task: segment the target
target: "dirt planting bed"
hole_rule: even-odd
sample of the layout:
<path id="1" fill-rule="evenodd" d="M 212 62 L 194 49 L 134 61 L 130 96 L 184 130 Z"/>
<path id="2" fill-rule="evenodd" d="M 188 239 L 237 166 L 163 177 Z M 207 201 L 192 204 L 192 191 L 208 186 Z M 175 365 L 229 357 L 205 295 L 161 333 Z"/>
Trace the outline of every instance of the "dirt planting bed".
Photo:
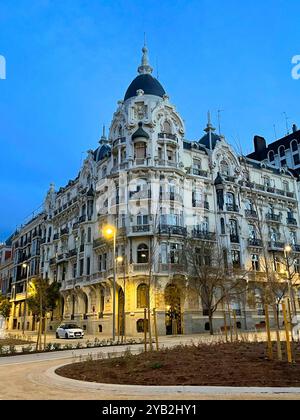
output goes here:
<path id="1" fill-rule="evenodd" d="M 266 358 L 266 343 L 230 343 L 224 344 L 184 346 L 136 355 L 126 354 L 122 357 L 99 360 L 92 360 L 68 365 L 58 369 L 55 373 L 68 378 L 91 382 L 117 384 L 140 385 L 179 385 L 212 386 L 261 387 L 300 387 L 300 350 L 296 350 L 296 359 L 297 363 L 292 365 L 287 363 L 284 348 L 283 352 L 284 362 L 271 361 Z M 274 342 L 274 358 L 276 358 L 276 346 Z"/>

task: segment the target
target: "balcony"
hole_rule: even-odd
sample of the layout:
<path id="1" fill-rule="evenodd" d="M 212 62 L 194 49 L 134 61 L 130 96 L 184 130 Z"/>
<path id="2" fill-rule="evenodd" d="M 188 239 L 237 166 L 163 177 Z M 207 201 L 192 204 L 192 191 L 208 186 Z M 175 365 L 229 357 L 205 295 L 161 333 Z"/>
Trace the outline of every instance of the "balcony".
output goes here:
<path id="1" fill-rule="evenodd" d="M 77 249 L 73 249 L 69 251 L 68 254 L 68 258 L 73 258 L 71 257 L 77 256 Z"/>
<path id="2" fill-rule="evenodd" d="M 148 164 L 148 162 L 146 158 L 136 158 L 134 161 L 134 165 L 137 166 L 147 166 Z"/>
<path id="3" fill-rule="evenodd" d="M 297 226 L 297 220 L 295 218 L 289 217 L 286 219 L 287 225 L 296 226 Z"/>
<path id="4" fill-rule="evenodd" d="M 296 244 L 291 246 L 293 247 L 292 248 L 295 253 L 300 253 L 300 245 Z"/>
<path id="5" fill-rule="evenodd" d="M 129 194 L 129 199 L 132 200 L 149 199 L 151 198 L 151 190 L 144 190 L 140 191 L 130 191 Z M 125 201 L 126 200 L 122 201 L 125 202 Z"/>
<path id="6" fill-rule="evenodd" d="M 257 219 L 257 212 L 253 210 L 249 210 L 249 209 L 245 211 L 245 217 L 251 219 Z"/>
<path id="7" fill-rule="evenodd" d="M 249 238 L 248 241 L 248 246 L 251 247 L 262 247 L 263 244 L 261 239 L 253 238 Z"/>
<path id="8" fill-rule="evenodd" d="M 60 263 L 66 260 L 68 256 L 68 254 L 66 253 L 61 253 L 63 254 L 59 254 L 57 257 L 57 263 Z"/>
<path id="9" fill-rule="evenodd" d="M 86 215 L 83 215 L 79 217 L 79 219 L 78 223 L 80 224 L 86 222 Z"/>
<path id="10" fill-rule="evenodd" d="M 285 244 L 280 242 L 272 241 L 270 241 L 269 244 L 269 249 L 272 250 L 278 250 L 283 251 L 285 246 Z"/>
<path id="11" fill-rule="evenodd" d="M 132 227 L 132 232 L 135 233 L 150 232 L 150 226 L 149 224 L 145 225 L 147 224 L 143 225 L 137 225 Z"/>
<path id="12" fill-rule="evenodd" d="M 285 193 L 287 197 L 291 198 L 295 198 L 295 194 L 291 192 L 287 192 Z"/>
<path id="13" fill-rule="evenodd" d="M 162 159 L 158 160 L 158 166 L 167 167 L 172 167 L 177 168 L 178 166 L 177 162 L 172 160 L 160 160 Z"/>
<path id="14" fill-rule="evenodd" d="M 182 195 L 179 194 L 174 192 L 170 192 L 166 193 L 160 193 L 160 199 L 161 201 L 176 202 L 174 201 L 181 203 L 183 202 L 183 198 Z"/>
<path id="15" fill-rule="evenodd" d="M 134 272 L 142 273 L 141 272 L 145 273 L 149 273 L 150 267 L 149 263 L 135 263 L 131 265 L 131 270 Z"/>
<path id="16" fill-rule="evenodd" d="M 193 200 L 192 203 L 193 208 L 201 208 L 203 209 L 208 210 L 210 209 L 209 202 L 205 201 L 197 200 Z"/>
<path id="17" fill-rule="evenodd" d="M 164 273 L 181 274 L 185 272 L 185 268 L 183 264 L 173 263 L 169 263 L 163 264 L 165 263 L 160 263 L 159 266 L 159 271 L 160 273 Z"/>
<path id="18" fill-rule="evenodd" d="M 231 243 L 238 244 L 240 243 L 240 239 L 238 235 L 230 235 L 230 239 Z"/>
<path id="19" fill-rule="evenodd" d="M 77 223 L 74 223 L 72 229 L 73 227 L 73 231 L 78 230 L 79 226 L 79 222 L 75 222 Z"/>
<path id="20" fill-rule="evenodd" d="M 128 162 L 124 162 L 119 164 L 118 164 L 113 167 L 111 171 L 111 174 L 114 174 L 127 169 L 128 167 Z"/>
<path id="21" fill-rule="evenodd" d="M 176 135 L 169 133 L 159 133 L 158 135 L 158 139 L 160 140 L 164 140 L 178 143 L 178 139 Z"/>
<path id="22" fill-rule="evenodd" d="M 225 176 L 225 179 L 227 182 L 236 183 L 236 177 L 230 176 L 226 175 L 228 176 Z"/>
<path id="23" fill-rule="evenodd" d="M 226 208 L 228 212 L 239 212 L 239 207 L 237 205 L 233 204 L 226 204 Z"/>
<path id="24" fill-rule="evenodd" d="M 245 187 L 260 191 L 267 192 L 273 194 L 284 196 L 295 199 L 295 194 L 292 192 L 286 191 L 273 187 L 266 185 L 248 182 L 244 182 L 246 183 L 242 183 Z"/>
<path id="25" fill-rule="evenodd" d="M 37 230 L 33 232 L 32 238 L 40 237 L 41 235 L 41 230 Z"/>
<path id="26" fill-rule="evenodd" d="M 120 137 L 113 141 L 113 148 L 117 147 L 118 146 L 126 143 L 126 137 Z"/>
<path id="27" fill-rule="evenodd" d="M 104 238 L 100 237 L 102 238 L 95 239 L 93 242 L 93 248 L 97 248 L 102 246 L 102 244 L 103 246 L 105 242 Z"/>
<path id="28" fill-rule="evenodd" d="M 160 225 L 158 229 L 159 234 L 166 234 L 170 236 L 171 235 L 186 236 L 187 234 L 187 230 L 186 228 L 181 226 L 167 225 Z"/>
<path id="29" fill-rule="evenodd" d="M 61 229 L 60 233 L 62 237 L 63 236 L 70 234 L 69 233 L 69 229 L 68 228 L 64 228 L 65 229 Z"/>
<path id="30" fill-rule="evenodd" d="M 267 221 L 276 222 L 276 223 L 280 223 L 281 221 L 282 216 L 279 214 L 271 213 L 267 213 L 266 216 Z"/>
<path id="31" fill-rule="evenodd" d="M 208 178 L 208 171 L 202 170 L 197 168 L 193 168 L 192 170 L 192 174 L 196 176 L 198 176 Z"/>
<path id="32" fill-rule="evenodd" d="M 206 232 L 195 229 L 192 232 L 192 234 L 193 238 L 205 241 L 215 241 L 216 239 L 216 234 L 214 233 Z"/>

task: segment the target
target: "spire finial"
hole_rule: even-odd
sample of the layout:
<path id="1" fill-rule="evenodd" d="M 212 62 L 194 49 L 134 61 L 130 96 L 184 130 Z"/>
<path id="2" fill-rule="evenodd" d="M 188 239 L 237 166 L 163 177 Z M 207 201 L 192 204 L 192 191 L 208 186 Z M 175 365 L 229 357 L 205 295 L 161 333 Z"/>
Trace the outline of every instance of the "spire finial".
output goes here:
<path id="1" fill-rule="evenodd" d="M 153 70 L 149 63 L 148 50 L 146 43 L 146 35 L 144 32 L 144 45 L 142 49 L 143 56 L 142 57 L 141 66 L 138 67 L 138 73 L 141 74 L 151 74 Z"/>
<path id="2" fill-rule="evenodd" d="M 105 123 L 102 128 L 102 135 L 99 142 L 101 145 L 107 143 L 106 130 L 106 128 Z"/>
<path id="3" fill-rule="evenodd" d="M 208 121 L 206 129 L 204 131 L 208 133 L 210 132 L 214 132 L 215 130 L 215 129 L 212 124 L 211 121 L 211 114 L 209 110 L 208 113 Z"/>

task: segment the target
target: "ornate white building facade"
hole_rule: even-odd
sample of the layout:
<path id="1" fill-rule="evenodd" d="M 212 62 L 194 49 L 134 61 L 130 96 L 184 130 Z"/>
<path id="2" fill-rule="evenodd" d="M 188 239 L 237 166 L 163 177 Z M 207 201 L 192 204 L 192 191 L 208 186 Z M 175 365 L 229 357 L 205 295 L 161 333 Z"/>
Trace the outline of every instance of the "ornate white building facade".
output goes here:
<path id="1" fill-rule="evenodd" d="M 109 223 L 117 228 L 117 264 L 116 323 L 118 332 L 131 336 L 142 333 L 144 312 L 150 275 L 150 296 L 151 308 L 156 308 L 159 335 L 172 334 L 171 320 L 176 316 L 176 332 L 186 334 L 201 332 L 209 329 L 207 314 L 198 299 L 182 296 L 180 289 L 186 278 L 186 269 L 182 258 L 186 236 L 213 243 L 217 242 L 222 246 L 224 262 L 228 267 L 239 268 L 249 272 L 249 278 L 260 271 L 262 252 L 262 239 L 258 237 L 254 221 L 258 215 L 253 206 L 253 196 L 259 201 L 264 224 L 263 234 L 277 269 L 284 271 L 275 255 L 282 255 L 286 244 L 290 244 L 300 259 L 299 198 L 297 178 L 286 168 L 277 168 L 264 162 L 238 156 L 223 136 L 216 135 L 209 119 L 204 136 L 198 141 L 186 141 L 184 122 L 161 85 L 152 75 L 152 69 L 148 62 L 147 48 L 143 47 L 142 63 L 138 70 L 139 74 L 130 85 L 123 100 L 118 103 L 107 138 L 104 132 L 97 149 L 89 151 L 77 178 L 57 191 L 52 184 L 46 196 L 43 212 L 18 232 L 13 238 L 14 271 L 11 295 L 13 306 L 11 328 L 21 328 L 27 274 L 22 267 L 23 262 L 29 262 L 29 278 L 39 275 L 61 283 L 61 302 L 57 313 L 53 314 L 48 327 L 54 329 L 61 320 L 74 320 L 90 333 L 111 335 L 113 305 L 113 261 L 112 244 L 103 237 L 102 228 Z M 264 319 L 261 307 L 249 308 L 246 304 L 234 303 L 240 328 L 252 328 Z M 221 308 L 215 315 L 215 328 L 224 324 Z M 168 287 L 175 287 L 172 302 L 168 301 Z M 27 330 L 35 328 L 32 316 L 28 318 Z"/>

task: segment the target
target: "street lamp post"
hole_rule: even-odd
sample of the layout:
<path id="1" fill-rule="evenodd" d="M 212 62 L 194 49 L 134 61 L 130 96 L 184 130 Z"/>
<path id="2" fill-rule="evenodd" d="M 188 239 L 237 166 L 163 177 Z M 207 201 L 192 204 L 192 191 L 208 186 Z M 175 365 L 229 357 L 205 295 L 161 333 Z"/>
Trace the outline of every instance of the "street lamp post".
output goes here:
<path id="1" fill-rule="evenodd" d="M 294 316 L 298 315 L 297 314 L 296 306 L 295 301 L 294 292 L 292 284 L 292 279 L 290 267 L 289 258 L 289 254 L 291 253 L 292 249 L 293 248 L 289 245 L 287 245 L 284 250 L 285 260 L 286 258 L 286 264 L 288 279 L 288 287 L 289 295 L 292 307 L 293 315 Z"/>
<path id="2" fill-rule="evenodd" d="M 126 265 L 125 267 L 126 261 L 126 255 L 122 256 L 118 256 L 117 258 L 117 262 L 119 263 L 122 263 L 123 267 L 123 289 L 124 295 L 123 314 L 123 329 L 122 340 L 124 339 L 126 342 L 126 312 L 125 308 L 126 300 Z"/>
<path id="3" fill-rule="evenodd" d="M 113 341 L 115 341 L 116 335 L 116 330 L 115 326 L 116 322 L 116 235 L 117 231 L 115 227 L 113 226 L 106 226 L 103 230 L 103 235 L 106 239 L 110 239 L 113 238 L 113 314 L 112 331 Z"/>
<path id="4" fill-rule="evenodd" d="M 27 307 L 28 289 L 29 271 L 29 264 L 27 263 L 25 263 L 21 266 L 24 268 L 26 268 L 26 276 L 25 293 L 24 311 L 23 314 L 23 326 L 22 330 L 24 336 L 25 333 L 25 328 L 27 313 Z"/>

